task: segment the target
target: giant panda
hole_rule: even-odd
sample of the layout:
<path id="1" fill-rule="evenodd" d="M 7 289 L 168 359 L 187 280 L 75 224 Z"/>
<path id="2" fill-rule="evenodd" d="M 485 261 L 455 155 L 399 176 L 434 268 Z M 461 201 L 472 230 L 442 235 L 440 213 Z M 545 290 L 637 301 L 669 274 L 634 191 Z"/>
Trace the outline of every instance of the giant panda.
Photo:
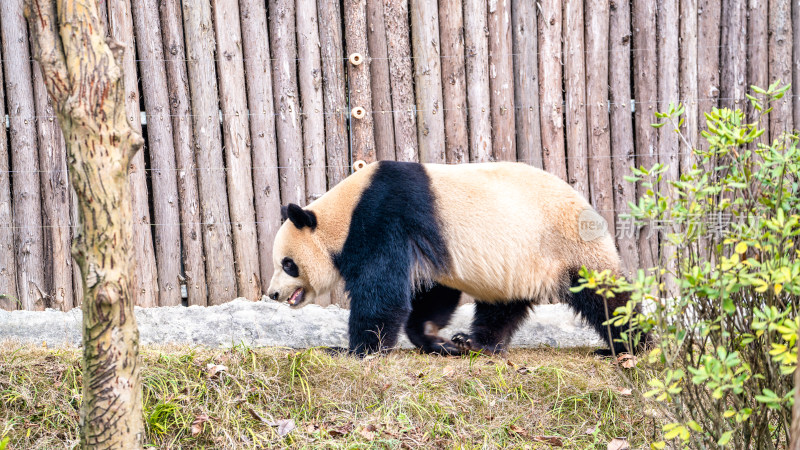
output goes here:
<path id="1" fill-rule="evenodd" d="M 521 163 L 500 162 L 451 165 L 380 161 L 358 170 L 305 208 L 292 204 L 281 208 L 284 221 L 276 234 L 273 250 L 274 270 L 267 296 L 296 308 L 331 290 L 341 278 L 350 300 L 349 351 L 360 355 L 393 348 L 403 328 L 413 344 L 426 353 L 460 354 L 470 351 L 501 352 L 534 305 L 564 302 L 581 315 L 618 352 L 625 350 L 622 344 L 612 342 L 622 330 L 604 326 L 606 311 L 603 299 L 589 290 L 572 293 L 580 267 L 619 273 L 621 261 L 610 233 L 586 233 L 580 229 L 582 217 L 599 217 L 584 198 L 559 177 Z M 446 326 L 463 292 L 476 298 L 474 318 L 469 333 L 461 333 L 448 340 L 437 335 L 438 330 Z M 628 300 L 624 295 L 609 300 L 609 313 Z"/>

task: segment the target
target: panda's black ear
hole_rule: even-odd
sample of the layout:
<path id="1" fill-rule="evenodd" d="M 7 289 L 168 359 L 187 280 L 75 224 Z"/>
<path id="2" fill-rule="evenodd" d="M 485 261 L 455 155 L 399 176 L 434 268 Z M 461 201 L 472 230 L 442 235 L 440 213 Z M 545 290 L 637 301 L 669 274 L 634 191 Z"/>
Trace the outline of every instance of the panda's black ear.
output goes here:
<path id="1" fill-rule="evenodd" d="M 291 203 L 287 206 L 283 206 L 281 209 L 281 214 L 282 220 L 286 220 L 288 218 L 299 230 L 307 226 L 311 228 L 312 232 L 316 228 L 317 224 L 316 215 L 311 211 L 305 210 L 295 204 Z"/>

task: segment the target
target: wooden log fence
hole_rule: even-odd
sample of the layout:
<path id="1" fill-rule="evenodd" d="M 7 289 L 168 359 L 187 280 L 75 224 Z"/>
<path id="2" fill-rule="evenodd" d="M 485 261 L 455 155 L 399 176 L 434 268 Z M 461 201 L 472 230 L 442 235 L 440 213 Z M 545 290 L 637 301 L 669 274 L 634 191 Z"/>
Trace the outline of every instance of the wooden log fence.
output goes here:
<path id="1" fill-rule="evenodd" d="M 147 145 L 131 162 L 136 276 L 134 293 L 138 306 L 215 305 L 240 297 L 260 299 L 273 273 L 272 241 L 280 223 L 280 204 L 309 204 L 354 171 L 356 161 L 397 160 L 455 164 L 515 160 L 540 167 L 566 180 L 587 197 L 608 223 L 620 250 L 626 274 L 658 262 L 659 230 L 621 220 L 638 193 L 624 178 L 631 166 L 669 165 L 666 179 L 675 178 L 695 165 L 689 148 L 667 128 L 653 129 L 654 114 L 680 102 L 687 108 L 682 130 L 690 144 L 702 147 L 703 114 L 716 105 L 745 108 L 748 86 L 800 81 L 800 13 L 786 0 L 586 1 L 444 0 L 277 0 L 266 3 L 255 0 L 124 0 L 99 3 L 107 35 L 122 45 L 127 115 L 134 129 L 143 130 Z M 32 62 L 21 0 L 0 1 L 0 309 L 68 309 L 80 305 L 82 285 L 69 248 L 80 220 L 67 174 L 64 144 L 36 62 Z M 800 103 L 793 88 L 768 116 L 770 140 L 800 124 Z M 318 302 L 348 305 L 341 287 Z"/>

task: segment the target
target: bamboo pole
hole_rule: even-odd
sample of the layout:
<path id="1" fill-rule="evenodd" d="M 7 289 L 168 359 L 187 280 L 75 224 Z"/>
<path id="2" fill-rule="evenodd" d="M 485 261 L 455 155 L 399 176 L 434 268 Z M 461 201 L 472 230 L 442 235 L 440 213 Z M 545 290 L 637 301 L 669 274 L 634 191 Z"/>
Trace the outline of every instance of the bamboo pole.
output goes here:
<path id="1" fill-rule="evenodd" d="M 680 4 L 680 66 L 679 70 L 680 84 L 680 97 L 685 108 L 683 132 L 691 146 L 697 147 L 699 135 L 698 121 L 698 62 L 697 58 L 698 52 L 698 25 L 697 0 L 682 0 Z M 692 149 L 679 142 L 680 159 L 680 169 L 682 174 L 690 171 L 696 162 L 692 153 Z"/>
<path id="2" fill-rule="evenodd" d="M 698 0 L 698 28 L 697 57 L 698 61 L 697 72 L 698 112 L 700 129 L 705 129 L 704 114 L 718 105 L 720 73 L 719 69 L 720 43 L 720 17 L 721 9 L 720 0 Z M 698 139 L 697 147 L 701 149 L 707 149 L 707 142 L 703 139 Z"/>
<path id="3" fill-rule="evenodd" d="M 155 239 L 155 253 L 156 257 L 160 306 L 180 306 L 182 298 L 180 285 L 181 251 L 179 202 L 175 166 L 175 152 L 169 106 L 169 101 L 157 1 L 153 0 L 140 0 L 133 2 L 133 12 L 137 46 L 141 72 L 147 75 L 142 77 L 142 87 L 148 120 L 147 131 L 151 174 L 152 197 Z"/>
<path id="4" fill-rule="evenodd" d="M 344 0 L 344 18 L 346 51 L 352 58 L 347 62 L 349 106 L 351 113 L 350 121 L 351 149 L 352 161 L 362 160 L 368 163 L 376 160 L 375 142 L 373 128 L 373 111 L 370 111 L 372 104 L 370 70 L 371 65 L 367 41 L 366 0 Z M 360 107 L 361 115 L 356 114 Z"/>
<path id="5" fill-rule="evenodd" d="M 566 124 L 568 181 L 575 189 L 589 200 L 588 169 L 588 152 L 586 116 L 585 61 L 583 6 L 580 0 L 567 0 L 565 4 L 564 17 L 564 81 L 566 89 Z"/>
<path id="6" fill-rule="evenodd" d="M 349 174 L 349 150 L 347 136 L 347 103 L 345 99 L 343 49 L 341 24 L 342 20 L 339 0 L 318 0 L 317 4 L 318 10 L 322 68 L 323 72 L 323 90 L 325 118 L 326 158 L 328 166 L 327 173 L 329 189 L 336 185 Z"/>
<path id="7" fill-rule="evenodd" d="M 562 93 L 562 48 L 561 44 L 562 34 L 562 5 L 560 1 L 554 0 L 541 0 L 541 12 L 538 19 L 539 41 L 539 87 L 543 168 L 547 171 L 566 181 L 568 180 L 565 150 L 565 144 L 563 111 L 564 99 Z"/>
<path id="8" fill-rule="evenodd" d="M 515 91 L 514 100 L 516 107 L 515 115 L 516 145 L 518 159 L 539 168 L 542 168 L 542 141 L 540 123 L 538 56 L 537 17 L 536 3 L 524 0 L 513 0 L 511 8 L 512 15 L 514 66 L 514 87 Z"/>
<path id="9" fill-rule="evenodd" d="M 22 14 L 23 0 L 3 0 L 0 4 L 0 35 L 2 39 L 2 53 L 4 61 L 6 97 L 8 107 L 11 157 L 13 221 L 17 270 L 17 283 L 20 310 L 43 310 L 46 306 L 47 289 L 44 272 L 43 239 L 41 201 L 34 100 L 27 27 Z"/>
<path id="10" fill-rule="evenodd" d="M 769 0 L 769 81 L 781 80 L 782 84 L 788 84 L 792 78 L 793 35 L 791 18 L 792 6 L 789 0 Z M 773 111 L 769 113 L 770 135 L 770 140 L 774 142 L 783 132 L 792 132 L 794 128 L 792 103 L 794 90 L 791 86 L 787 92 L 773 106 Z M 766 87 L 766 83 L 759 87 Z"/>
<path id="11" fill-rule="evenodd" d="M 217 75 L 214 61 L 215 51 L 214 29 L 211 20 L 211 7 L 208 0 L 199 0 L 190 2 L 183 2 L 183 17 L 193 125 L 195 150 L 202 219 L 203 246 L 205 254 L 205 272 L 208 285 L 208 305 L 217 305 L 233 299 L 236 295 L 236 281 L 233 263 L 234 258 L 224 170 L 221 135 L 219 125 L 219 106 L 217 94 Z"/>
<path id="12" fill-rule="evenodd" d="M 469 161 L 469 150 L 467 119 L 466 87 L 464 53 L 463 10 L 461 0 L 439 0 L 441 48 L 442 56 L 441 61 L 443 88 L 445 139 L 445 155 L 447 163 L 464 163 Z"/>
<path id="13" fill-rule="evenodd" d="M 512 54 L 513 50 L 511 24 L 511 0 L 497 0 L 488 2 L 489 57 L 490 71 L 491 105 L 491 112 L 493 135 L 493 154 L 496 160 L 517 161 L 516 142 L 514 92 L 513 58 Z"/>
<path id="14" fill-rule="evenodd" d="M 372 106 L 374 126 L 374 136 L 376 148 L 376 157 L 380 160 L 395 160 L 395 145 L 389 69 L 387 34 L 384 17 L 383 2 L 379 0 L 367 1 L 367 37 L 369 54 L 371 58 L 370 65 L 372 96 Z"/>
<path id="15" fill-rule="evenodd" d="M 17 270 L 14 246 L 14 227 L 0 226 L 0 309 L 7 310 L 19 309 L 22 305 L 18 304 L 18 298 L 16 283 Z M 5 117 L 5 95 L 3 71 L 3 57 L 0 57 L 0 118 L 4 118 L 0 122 L 0 223 L 7 224 L 12 224 L 12 211 L 9 158 L 9 151 L 6 128 L 4 121 Z"/>
<path id="16" fill-rule="evenodd" d="M 492 160 L 492 134 L 490 88 L 489 86 L 488 39 L 485 32 L 488 28 L 486 6 L 486 2 L 479 0 L 464 0 L 463 6 L 464 14 L 465 56 L 470 153 L 470 162 L 484 162 Z"/>
<path id="17" fill-rule="evenodd" d="M 726 107 L 743 109 L 746 100 L 744 96 L 746 88 L 746 52 L 747 38 L 746 9 L 745 0 L 732 0 L 722 2 L 720 50 L 720 105 Z"/>
<path id="18" fill-rule="evenodd" d="M 295 32 L 295 2 L 290 0 L 269 1 L 270 28 L 269 33 L 272 56 L 274 108 L 278 110 L 275 119 L 279 167 L 281 200 L 283 204 L 293 203 L 304 204 L 306 200 L 305 187 L 303 147 L 296 65 L 297 52 Z"/>
<path id="19" fill-rule="evenodd" d="M 169 101 L 169 112 L 171 117 L 177 174 L 176 182 L 178 190 L 183 270 L 187 293 L 188 305 L 207 306 L 207 289 L 204 263 L 200 207 L 197 176 L 197 168 L 194 155 L 194 138 L 184 43 L 180 0 L 164 0 L 160 2 L 161 14 L 161 25 Z"/>
<path id="20" fill-rule="evenodd" d="M 442 163 L 446 161 L 445 154 L 445 143 L 441 67 L 440 63 L 441 59 L 438 10 L 435 2 L 420 0 L 411 0 L 411 30 L 412 48 L 414 59 L 414 73 L 418 122 L 418 133 L 420 161 L 430 163 Z"/>
<path id="21" fill-rule="evenodd" d="M 605 0 L 596 0 L 586 3 L 586 23 L 585 27 L 586 51 L 586 92 L 589 159 L 588 163 L 591 200 L 593 206 L 605 220 L 608 226 L 607 232 L 615 236 L 615 226 L 614 205 L 608 108 L 609 94 L 608 90 L 609 80 L 609 45 L 608 41 L 609 31 L 609 2 Z"/>

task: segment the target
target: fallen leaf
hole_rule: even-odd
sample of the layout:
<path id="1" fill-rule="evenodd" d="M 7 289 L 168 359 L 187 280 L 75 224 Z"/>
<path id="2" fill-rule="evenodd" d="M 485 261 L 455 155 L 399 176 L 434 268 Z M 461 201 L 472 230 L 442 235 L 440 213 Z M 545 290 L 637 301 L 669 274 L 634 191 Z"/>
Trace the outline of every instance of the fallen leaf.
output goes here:
<path id="1" fill-rule="evenodd" d="M 452 366 L 448 366 L 444 368 L 442 373 L 443 377 L 449 378 L 453 376 L 455 373 L 455 368 Z"/>
<path id="2" fill-rule="evenodd" d="M 281 419 L 274 422 L 266 422 L 273 427 L 277 427 L 277 433 L 281 436 L 285 436 L 295 429 L 296 427 L 295 423 L 293 419 Z"/>
<path id="3" fill-rule="evenodd" d="M 618 356 L 617 360 L 620 365 L 624 368 L 632 368 L 636 366 L 639 360 L 633 355 L 625 353 Z"/>
<path id="4" fill-rule="evenodd" d="M 627 441 L 625 437 L 618 437 L 613 439 L 609 442 L 607 446 L 607 450 L 630 450 L 630 446 Z"/>
<path id="5" fill-rule="evenodd" d="M 563 446 L 563 442 L 561 437 L 555 436 L 533 436 L 533 441 L 538 442 L 542 442 L 547 443 L 553 446 Z"/>
<path id="6" fill-rule="evenodd" d="M 632 389 L 630 388 L 617 388 L 616 391 L 619 394 L 624 396 L 628 396 L 632 395 Z"/>
<path id="7" fill-rule="evenodd" d="M 248 412 L 257 420 L 263 423 L 271 424 L 271 422 L 267 420 L 254 410 L 252 408 L 248 408 Z"/>
<path id="8" fill-rule="evenodd" d="M 209 416 L 205 414 L 197 415 L 191 425 L 191 431 L 192 437 L 196 437 L 202 432 L 204 427 L 204 423 L 209 420 Z"/>
<path id="9" fill-rule="evenodd" d="M 370 441 L 374 440 L 375 436 L 376 427 L 374 425 L 370 424 L 365 427 L 359 430 L 359 434 L 363 437 L 368 441 Z"/>
<path id="10" fill-rule="evenodd" d="M 332 437 L 337 437 L 345 435 L 352 431 L 353 427 L 353 423 L 348 423 L 343 426 L 338 427 L 326 430 L 328 434 Z"/>
<path id="11" fill-rule="evenodd" d="M 528 368 L 524 366 L 517 368 L 516 371 L 516 372 L 520 374 L 525 375 L 532 373 L 532 371 Z"/>
<path id="12" fill-rule="evenodd" d="M 225 365 L 209 363 L 206 367 L 207 373 L 208 378 L 213 378 L 223 372 L 227 371 L 229 369 Z"/>
<path id="13" fill-rule="evenodd" d="M 527 433 L 525 429 L 514 424 L 512 424 L 509 428 L 510 431 L 521 436 L 527 436 Z"/>

